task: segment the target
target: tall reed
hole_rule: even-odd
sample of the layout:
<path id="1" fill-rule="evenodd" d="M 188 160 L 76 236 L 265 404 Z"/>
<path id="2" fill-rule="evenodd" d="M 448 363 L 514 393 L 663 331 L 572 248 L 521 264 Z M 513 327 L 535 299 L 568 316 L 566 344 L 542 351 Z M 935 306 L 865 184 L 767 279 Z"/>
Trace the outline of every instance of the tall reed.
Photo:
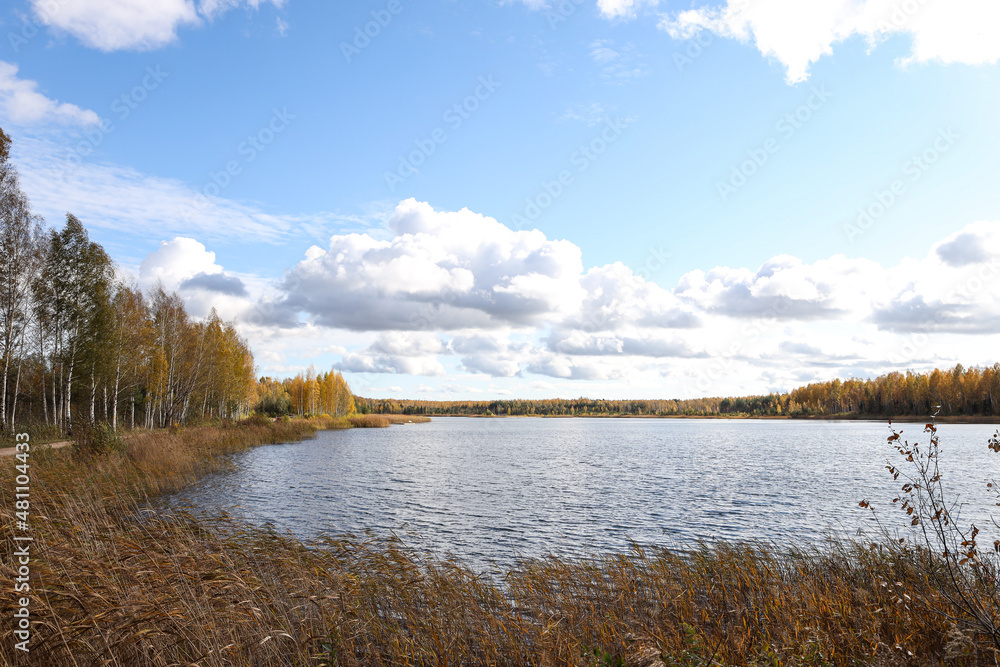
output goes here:
<path id="1" fill-rule="evenodd" d="M 706 544 L 684 551 L 641 549 L 587 560 L 529 559 L 502 576 L 479 573 L 459 563 L 416 552 L 399 541 L 337 535 L 307 545 L 288 535 L 246 525 L 223 516 L 212 519 L 151 508 L 147 500 L 228 465 L 224 455 L 253 445 L 292 440 L 310 434 L 320 423 L 300 421 L 193 428 L 139 434 L 127 439 L 125 452 L 39 451 L 32 461 L 32 610 L 34 635 L 29 661 L 14 654 L 11 622 L 0 625 L 0 660 L 3 664 L 152 666 L 295 665 L 859 665 L 994 664 L 989 641 L 961 631 L 948 620 L 946 603 L 920 568 L 921 552 L 901 546 L 839 543 L 811 549 L 759 544 Z M 10 484 L 4 486 L 0 529 L 6 549 L 0 571 L 0 587 L 13 591 L 11 539 L 14 511 Z M 11 619 L 13 599 L 0 597 L 0 616 Z"/>

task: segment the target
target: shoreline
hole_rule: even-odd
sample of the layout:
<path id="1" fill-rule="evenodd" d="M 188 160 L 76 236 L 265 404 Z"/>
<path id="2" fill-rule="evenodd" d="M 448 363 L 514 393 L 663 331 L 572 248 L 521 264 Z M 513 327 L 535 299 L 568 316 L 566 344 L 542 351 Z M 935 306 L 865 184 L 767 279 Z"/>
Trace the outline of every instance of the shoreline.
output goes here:
<path id="1" fill-rule="evenodd" d="M 715 420 L 764 420 L 787 421 L 854 421 L 880 423 L 930 423 L 931 417 L 913 415 L 885 417 L 862 415 L 798 415 L 794 416 L 780 415 L 631 415 L 624 414 L 620 415 L 587 414 L 581 415 L 493 415 L 448 413 L 425 415 L 401 415 L 407 417 L 450 418 L 490 419 L 642 419 Z M 1000 416 L 944 416 L 932 420 L 938 424 L 1000 424 Z"/>

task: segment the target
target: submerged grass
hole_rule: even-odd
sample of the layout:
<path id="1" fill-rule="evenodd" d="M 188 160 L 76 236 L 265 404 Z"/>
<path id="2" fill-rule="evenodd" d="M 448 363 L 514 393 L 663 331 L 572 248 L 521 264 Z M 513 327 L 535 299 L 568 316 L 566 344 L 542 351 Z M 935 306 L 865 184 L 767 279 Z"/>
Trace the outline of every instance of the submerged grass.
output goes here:
<path id="1" fill-rule="evenodd" d="M 222 456 L 254 445 L 299 439 L 320 427 L 346 426 L 336 421 L 258 422 L 137 434 L 128 438 L 123 451 L 41 451 L 32 458 L 31 660 L 16 662 L 11 622 L 0 625 L 0 659 L 4 664 L 160 666 L 287 665 L 691 665 L 964 665 L 995 664 L 987 640 L 961 632 L 946 615 L 947 603 L 930 585 L 921 551 L 840 543 L 824 549 L 792 549 L 759 544 L 701 546 L 693 551 L 641 550 L 589 560 L 533 559 L 498 578 L 414 552 L 399 542 L 347 537 L 306 545 L 289 536 L 220 518 L 213 520 L 147 511 L 145 501 L 228 465 Z M 0 587 L 13 591 L 15 572 L 11 544 L 14 509 L 10 483 L 2 491 L 4 553 L 0 570 Z M 12 619 L 14 598 L 0 597 L 0 616 Z"/>

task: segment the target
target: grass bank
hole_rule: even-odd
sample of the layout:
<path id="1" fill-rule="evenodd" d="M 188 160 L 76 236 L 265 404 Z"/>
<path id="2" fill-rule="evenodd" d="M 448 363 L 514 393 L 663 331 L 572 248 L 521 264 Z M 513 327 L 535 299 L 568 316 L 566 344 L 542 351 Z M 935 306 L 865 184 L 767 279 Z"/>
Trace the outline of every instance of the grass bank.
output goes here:
<path id="1" fill-rule="evenodd" d="M 920 551 L 840 544 L 821 551 L 756 545 L 704 546 L 692 552 L 644 551 L 586 561 L 534 559 L 499 579 L 411 552 L 399 543 L 344 537 L 313 545 L 220 518 L 208 521 L 187 515 L 158 515 L 143 511 L 147 497 L 177 489 L 228 464 L 222 456 L 252 446 L 307 437 L 318 428 L 346 425 L 316 421 L 259 422 L 139 434 L 119 446 L 96 439 L 91 451 L 42 451 L 31 460 L 32 589 L 30 606 L 33 624 L 30 661 L 15 655 L 11 621 L 0 626 L 0 659 L 4 664 L 160 666 L 187 665 L 627 665 L 631 666 L 758 665 L 965 665 L 994 664 L 984 639 L 965 633 L 942 613 L 947 605 L 922 572 Z M 4 555 L 0 583 L 8 592 L 14 588 L 12 484 L 3 484 Z M 13 595 L 0 597 L 0 616 L 12 620 Z"/>
<path id="2" fill-rule="evenodd" d="M 366 428 L 379 428 L 411 423 L 426 423 L 431 421 L 430 417 L 423 416 L 419 416 L 379 414 L 357 414 L 347 418 L 349 422 L 353 427 Z"/>

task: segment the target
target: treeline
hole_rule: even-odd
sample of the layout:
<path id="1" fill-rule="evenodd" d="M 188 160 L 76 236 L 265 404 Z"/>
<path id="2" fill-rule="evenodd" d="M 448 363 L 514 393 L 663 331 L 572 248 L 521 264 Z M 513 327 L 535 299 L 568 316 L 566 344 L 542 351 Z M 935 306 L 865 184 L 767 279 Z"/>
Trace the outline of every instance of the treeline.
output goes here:
<path id="1" fill-rule="evenodd" d="M 1000 416 L 1000 363 L 985 368 L 965 368 L 959 364 L 949 371 L 936 370 L 926 373 L 894 372 L 871 379 L 836 380 L 804 386 L 787 393 L 743 397 L 658 400 L 604 400 L 583 398 L 573 399 L 466 401 L 431 401 L 355 398 L 358 411 L 364 413 L 421 415 L 520 416 L 824 416 L 866 417 L 927 416 L 938 410 L 941 416 Z"/>
<path id="2" fill-rule="evenodd" d="M 315 368 L 311 368 L 305 373 L 300 373 L 293 378 L 279 380 L 268 377 L 261 378 L 257 387 L 258 404 L 256 409 L 259 413 L 274 417 L 289 415 L 307 416 L 324 414 L 334 417 L 344 417 L 355 413 L 354 397 L 347 383 L 339 372 L 333 371 L 317 374 Z"/>
<path id="3" fill-rule="evenodd" d="M 164 426 L 201 417 L 233 418 L 248 415 L 257 400 L 254 360 L 250 349 L 231 324 L 223 322 L 214 312 L 205 321 L 192 320 L 179 297 L 158 288 L 148 295 L 120 275 L 104 248 L 90 239 L 82 223 L 70 213 L 62 230 L 45 230 L 42 219 L 32 213 L 28 199 L 21 190 L 17 171 L 10 159 L 10 138 L 0 129 L 0 380 L 0 428 L 8 433 L 17 422 L 43 423 L 70 434 L 75 421 L 146 427 Z"/>
<path id="4" fill-rule="evenodd" d="M 989 416 L 1000 415 L 1000 362 L 985 368 L 965 368 L 960 364 L 949 370 L 936 369 L 928 373 L 893 372 L 871 380 L 836 380 L 808 385 L 790 392 L 789 398 L 797 414 L 822 415 L 850 414 L 887 416 L 898 415 L 930 415 L 940 408 L 941 416 Z"/>
<path id="5" fill-rule="evenodd" d="M 520 399 L 481 401 L 437 401 L 382 399 L 372 399 L 355 396 L 355 403 L 359 413 L 422 415 L 513 416 L 578 416 L 643 415 L 695 415 L 718 414 L 718 399 L 711 398 L 687 400 L 609 400 L 582 398 L 574 399 L 544 399 L 540 400 Z"/>

